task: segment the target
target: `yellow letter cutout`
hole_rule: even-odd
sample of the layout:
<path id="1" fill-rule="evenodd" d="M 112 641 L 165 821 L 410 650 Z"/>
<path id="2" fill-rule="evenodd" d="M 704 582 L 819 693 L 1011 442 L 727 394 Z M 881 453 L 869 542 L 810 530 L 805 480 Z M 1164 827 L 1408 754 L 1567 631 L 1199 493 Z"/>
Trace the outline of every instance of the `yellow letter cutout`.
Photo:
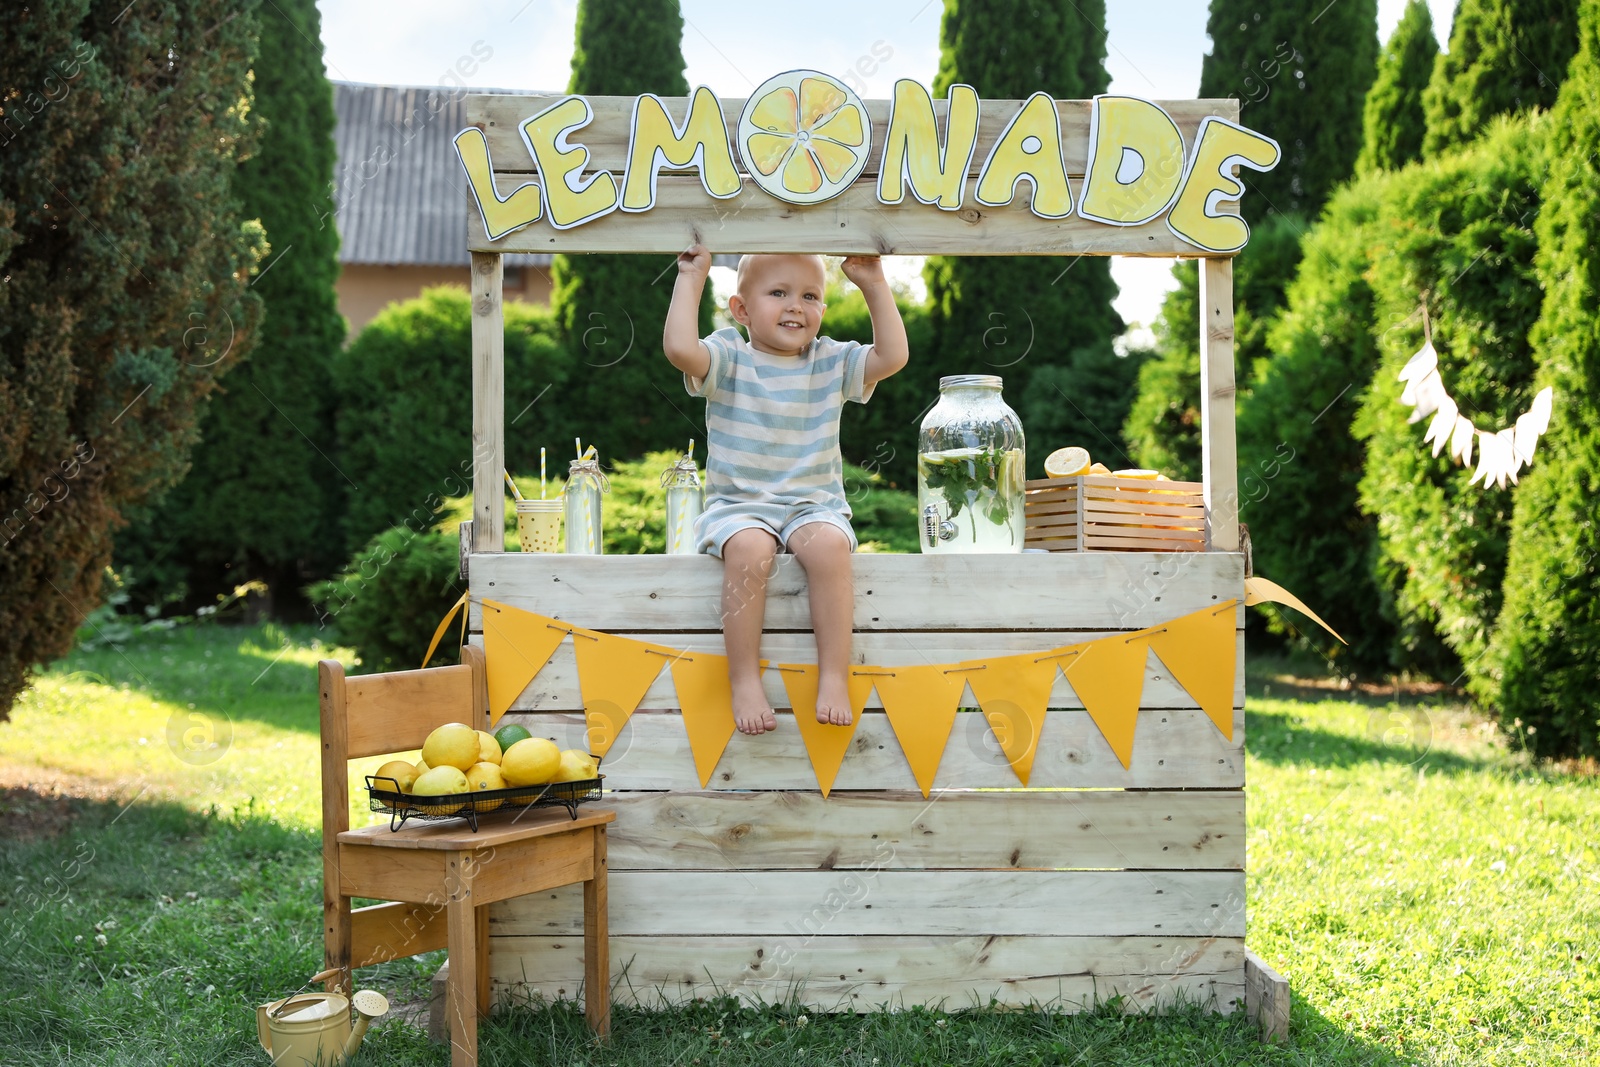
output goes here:
<path id="1" fill-rule="evenodd" d="M 591 175 L 587 181 L 577 181 L 589 159 L 587 147 L 567 144 L 567 134 L 590 123 L 594 113 L 584 97 L 568 97 L 524 121 L 520 126 L 521 134 L 542 176 L 545 207 L 551 223 L 556 229 L 568 229 L 594 220 L 616 209 L 618 205 L 616 185 L 610 173 L 601 171 Z"/>
<path id="2" fill-rule="evenodd" d="M 1018 182 L 1025 177 L 1034 184 L 1029 206 L 1035 215 L 1049 219 L 1064 218 L 1071 214 L 1073 206 L 1062 150 L 1059 122 L 1054 102 L 1047 94 L 1040 92 L 1030 97 L 999 138 L 981 171 L 975 198 L 985 206 L 1005 206 L 1014 199 Z"/>
<path id="3" fill-rule="evenodd" d="M 1095 97 L 1091 111 L 1090 152 L 1078 214 L 1086 219 L 1118 226 L 1140 225 L 1161 216 L 1176 200 L 1183 174 L 1185 146 L 1180 131 L 1165 110 L 1148 101 L 1135 98 L 1103 95 Z"/>
<path id="4" fill-rule="evenodd" d="M 655 205 L 657 174 L 659 167 L 698 168 L 704 190 L 714 198 L 725 199 L 738 195 L 742 185 L 733 159 L 721 107 L 712 91 L 703 85 L 694 91 L 689 112 L 681 128 L 674 125 L 661 100 L 652 94 L 640 95 L 635 102 L 621 208 L 625 212 L 645 212 Z"/>
<path id="5" fill-rule="evenodd" d="M 1227 170 L 1234 165 L 1246 166 L 1259 171 L 1270 171 L 1281 158 L 1280 147 L 1274 140 L 1221 118 L 1210 116 L 1203 121 L 1198 132 L 1196 145 L 1187 164 L 1177 201 L 1167 219 L 1168 228 L 1178 238 L 1207 252 L 1232 253 L 1243 248 L 1249 239 L 1249 227 L 1241 217 L 1222 214 L 1215 209 L 1221 200 L 1237 200 L 1245 188 Z"/>
<path id="6" fill-rule="evenodd" d="M 923 204 L 936 204 L 943 210 L 957 210 L 962 202 L 968 169 L 975 150 L 980 101 L 974 88 L 964 84 L 951 85 L 947 94 L 946 140 L 941 147 L 932 98 L 927 88 L 915 81 L 904 79 L 896 81 L 889 126 L 880 169 L 877 195 L 881 204 L 901 204 L 907 183 L 914 197 Z"/>
<path id="7" fill-rule="evenodd" d="M 454 142 L 461 163 L 467 174 L 474 200 L 478 207 L 488 239 L 493 242 L 541 218 L 541 193 L 538 183 L 527 182 L 517 187 L 508 197 L 501 199 L 496 189 L 486 139 L 482 129 L 469 127 L 457 133 Z"/>

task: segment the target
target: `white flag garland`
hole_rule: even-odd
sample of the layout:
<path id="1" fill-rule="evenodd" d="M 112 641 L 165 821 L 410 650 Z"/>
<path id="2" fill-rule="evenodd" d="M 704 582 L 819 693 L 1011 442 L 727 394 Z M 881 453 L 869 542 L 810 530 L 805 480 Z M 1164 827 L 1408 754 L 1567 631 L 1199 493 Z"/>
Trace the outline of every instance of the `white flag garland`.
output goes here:
<path id="1" fill-rule="evenodd" d="M 1475 438 L 1479 462 L 1468 484 L 1476 484 L 1481 478 L 1486 489 L 1491 482 L 1503 489 L 1508 481 L 1516 485 L 1520 469 L 1531 464 L 1539 437 L 1548 430 L 1553 401 L 1553 389 L 1547 386 L 1537 394 L 1529 410 L 1518 416 L 1514 426 L 1496 431 L 1481 430 L 1460 413 L 1459 407 L 1446 391 L 1438 369 L 1438 355 L 1430 340 L 1403 367 L 1397 379 L 1405 383 L 1400 400 L 1414 409 L 1408 421 L 1413 424 L 1432 414 L 1423 442 L 1432 445 L 1432 455 L 1437 456 L 1447 447 L 1454 462 L 1471 467 Z"/>

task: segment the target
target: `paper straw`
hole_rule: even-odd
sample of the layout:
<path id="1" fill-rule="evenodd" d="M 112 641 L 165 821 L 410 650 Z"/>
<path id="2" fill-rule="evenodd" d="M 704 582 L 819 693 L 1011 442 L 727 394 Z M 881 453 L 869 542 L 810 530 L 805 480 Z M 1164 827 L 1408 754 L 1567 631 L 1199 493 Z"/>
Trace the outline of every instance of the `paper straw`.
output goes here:
<path id="1" fill-rule="evenodd" d="M 521 502 L 523 498 L 517 486 L 508 471 L 503 470 L 504 477 L 511 490 L 513 496 L 515 500 Z"/>
<path id="2" fill-rule="evenodd" d="M 546 499 L 546 448 L 541 445 L 540 482 L 540 499 Z"/>
<path id="3" fill-rule="evenodd" d="M 575 448 L 578 460 L 582 460 L 584 455 L 583 448 L 581 444 L 581 437 L 575 437 Z"/>

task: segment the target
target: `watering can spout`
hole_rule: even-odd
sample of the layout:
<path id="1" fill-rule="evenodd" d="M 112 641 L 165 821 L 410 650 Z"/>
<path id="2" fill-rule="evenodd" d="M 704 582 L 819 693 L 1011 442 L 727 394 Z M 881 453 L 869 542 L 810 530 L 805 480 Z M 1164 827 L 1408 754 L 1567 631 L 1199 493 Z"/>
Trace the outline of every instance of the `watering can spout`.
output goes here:
<path id="1" fill-rule="evenodd" d="M 354 1055 L 360 1046 L 372 1020 L 386 1014 L 389 1009 L 388 1001 L 382 994 L 372 990 L 363 990 L 353 994 L 352 1005 L 357 1013 L 357 1019 L 344 1047 L 344 1058 L 348 1059 Z"/>

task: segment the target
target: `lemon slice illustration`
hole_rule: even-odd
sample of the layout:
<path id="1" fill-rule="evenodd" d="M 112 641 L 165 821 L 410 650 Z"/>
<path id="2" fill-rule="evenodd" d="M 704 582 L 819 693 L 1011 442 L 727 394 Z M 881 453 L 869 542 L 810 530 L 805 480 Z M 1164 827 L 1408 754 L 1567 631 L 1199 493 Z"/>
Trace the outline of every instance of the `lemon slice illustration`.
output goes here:
<path id="1" fill-rule="evenodd" d="M 766 192 L 783 201 L 796 204 L 818 204 L 841 194 L 865 168 L 871 148 L 870 120 L 860 98 L 841 82 L 820 72 L 801 70 L 780 74 L 761 85 L 748 100 L 739 122 L 738 145 L 751 179 Z"/>

